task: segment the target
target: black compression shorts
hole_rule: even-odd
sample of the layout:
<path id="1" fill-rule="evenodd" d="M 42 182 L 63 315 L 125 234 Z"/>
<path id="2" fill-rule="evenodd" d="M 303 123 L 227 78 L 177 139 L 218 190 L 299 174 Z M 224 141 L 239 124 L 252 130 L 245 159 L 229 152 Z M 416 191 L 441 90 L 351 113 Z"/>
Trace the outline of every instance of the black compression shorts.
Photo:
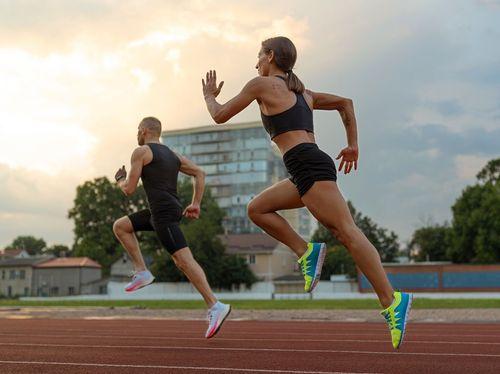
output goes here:
<path id="1" fill-rule="evenodd" d="M 316 181 L 336 181 L 337 179 L 335 164 L 330 156 L 319 149 L 317 145 L 313 143 L 300 143 L 286 152 L 283 156 L 284 163 L 290 175 L 290 179 L 295 185 L 301 197 L 311 188 Z"/>
<path id="2" fill-rule="evenodd" d="M 146 209 L 132 214 L 127 217 L 130 219 L 135 232 L 142 231 L 155 231 L 156 234 L 162 245 L 170 254 L 174 254 L 178 250 L 188 246 L 184 236 L 179 226 L 179 222 L 170 222 L 159 220 L 154 220 L 149 209 Z"/>

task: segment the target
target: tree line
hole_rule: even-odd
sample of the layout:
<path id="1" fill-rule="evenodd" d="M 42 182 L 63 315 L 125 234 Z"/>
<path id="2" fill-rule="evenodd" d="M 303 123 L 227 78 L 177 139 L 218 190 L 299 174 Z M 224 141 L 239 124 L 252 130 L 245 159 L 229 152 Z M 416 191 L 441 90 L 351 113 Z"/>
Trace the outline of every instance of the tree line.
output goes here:
<path id="1" fill-rule="evenodd" d="M 398 256 L 405 255 L 416 261 L 451 261 L 457 263 L 495 263 L 500 261 L 500 158 L 489 161 L 477 175 L 476 183 L 464 189 L 451 208 L 452 218 L 451 223 L 429 224 L 415 230 L 405 248 L 401 248 L 396 233 L 378 225 L 370 218 L 357 211 L 350 201 L 348 206 L 356 224 L 378 250 L 383 262 L 395 262 Z M 103 267 L 104 274 L 109 274 L 111 264 L 123 255 L 123 249 L 112 232 L 112 225 L 115 219 L 147 207 L 146 194 L 141 185 L 133 196 L 127 198 L 115 184 L 104 176 L 84 183 L 77 188 L 74 204 L 67 216 L 74 221 L 74 242 L 72 248 L 59 244 L 48 246 L 44 240 L 30 235 L 17 237 L 5 248 L 23 248 L 32 256 L 47 254 L 55 256 L 87 256 L 99 262 Z M 234 284 L 250 285 L 257 280 L 242 257 L 225 254 L 225 249 L 218 236 L 224 232 L 222 224 L 223 212 L 207 188 L 203 203 L 200 219 L 192 221 L 183 218 L 181 225 L 193 254 L 206 271 L 209 280 L 216 288 L 229 288 Z M 356 277 L 356 267 L 348 251 L 327 229 L 320 225 L 312 237 L 312 241 L 327 243 L 328 251 L 321 279 L 328 279 L 333 274 L 346 274 Z M 169 255 L 162 249 L 154 233 L 138 233 L 140 244 L 145 258 L 159 281 L 186 281 L 185 277 L 175 266 Z M 183 207 L 190 202 L 192 194 L 192 184 L 186 179 L 179 183 L 178 193 Z"/>

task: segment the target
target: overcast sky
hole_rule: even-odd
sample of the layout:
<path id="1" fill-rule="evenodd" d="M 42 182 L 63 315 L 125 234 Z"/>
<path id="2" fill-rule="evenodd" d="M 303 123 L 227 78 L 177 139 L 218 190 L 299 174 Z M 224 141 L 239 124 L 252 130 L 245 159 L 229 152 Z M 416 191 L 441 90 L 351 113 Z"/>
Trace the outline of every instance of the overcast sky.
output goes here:
<path id="1" fill-rule="evenodd" d="M 156 115 L 169 130 L 211 124 L 201 93 L 201 78 L 208 69 L 216 69 L 225 84 L 219 99 L 228 101 L 255 73 L 256 58 L 262 39 L 278 35 L 290 36 L 298 48 L 297 74 L 309 88 L 353 98 L 359 125 L 360 157 L 358 173 L 338 179 L 345 197 L 353 201 L 354 206 L 383 226 L 395 231 L 403 242 L 424 222 L 431 220 L 438 223 L 451 218 L 450 207 L 466 185 L 474 182 L 476 173 L 489 160 L 500 155 L 500 2 L 491 0 L 411 1 L 200 1 L 0 1 L 0 248 L 8 244 L 16 235 L 35 234 L 50 243 L 73 244 L 72 222 L 66 218 L 79 183 L 102 175 L 113 177 L 115 169 L 127 161 L 134 146 L 137 123 L 145 116 Z M 334 157 L 345 144 L 345 132 L 337 112 L 315 112 L 315 124 L 319 146 Z M 233 119 L 232 123 L 260 119 L 256 103 Z"/>

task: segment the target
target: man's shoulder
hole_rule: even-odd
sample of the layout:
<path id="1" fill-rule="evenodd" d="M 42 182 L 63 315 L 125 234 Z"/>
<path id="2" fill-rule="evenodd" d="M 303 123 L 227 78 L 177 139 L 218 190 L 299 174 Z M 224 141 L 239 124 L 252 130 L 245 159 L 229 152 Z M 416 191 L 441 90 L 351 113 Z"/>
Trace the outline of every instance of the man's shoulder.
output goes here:
<path id="1" fill-rule="evenodd" d="M 132 154 L 132 158 L 135 159 L 142 158 L 146 156 L 151 153 L 151 150 L 149 146 L 147 145 L 143 145 L 134 149 L 133 153 Z"/>

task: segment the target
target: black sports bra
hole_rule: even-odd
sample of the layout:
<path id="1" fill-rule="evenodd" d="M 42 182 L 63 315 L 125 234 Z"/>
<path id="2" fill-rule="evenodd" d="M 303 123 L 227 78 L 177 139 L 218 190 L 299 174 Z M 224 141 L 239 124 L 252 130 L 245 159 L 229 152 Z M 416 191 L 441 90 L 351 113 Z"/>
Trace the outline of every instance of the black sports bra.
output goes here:
<path id="1" fill-rule="evenodd" d="M 314 133 L 313 122 L 313 113 L 302 94 L 295 93 L 297 99 L 295 105 L 283 112 L 273 115 L 268 116 L 261 112 L 261 116 L 264 127 L 272 139 L 278 135 L 289 131 L 298 130 L 304 130 L 308 132 Z M 284 80 L 286 79 L 281 76 L 275 76 Z"/>

